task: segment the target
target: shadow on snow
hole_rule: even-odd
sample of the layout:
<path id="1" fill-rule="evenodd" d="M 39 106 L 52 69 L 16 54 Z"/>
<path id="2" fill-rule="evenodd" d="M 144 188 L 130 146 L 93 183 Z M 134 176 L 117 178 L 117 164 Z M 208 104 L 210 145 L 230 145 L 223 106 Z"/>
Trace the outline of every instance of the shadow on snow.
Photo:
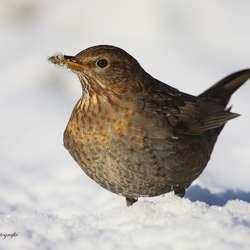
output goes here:
<path id="1" fill-rule="evenodd" d="M 186 193 L 185 197 L 192 201 L 199 201 L 204 202 L 209 205 L 214 205 L 221 206 L 225 205 L 228 201 L 233 200 L 241 200 L 250 203 L 250 192 L 247 192 L 239 190 L 228 190 L 224 192 L 218 193 L 211 193 L 208 189 L 200 187 L 199 185 L 194 185 L 189 188 Z"/>

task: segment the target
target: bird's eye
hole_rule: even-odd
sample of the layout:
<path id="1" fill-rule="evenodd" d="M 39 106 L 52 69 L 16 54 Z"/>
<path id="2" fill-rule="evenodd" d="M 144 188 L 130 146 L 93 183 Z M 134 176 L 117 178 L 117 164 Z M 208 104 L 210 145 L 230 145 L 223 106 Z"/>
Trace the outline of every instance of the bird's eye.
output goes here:
<path id="1" fill-rule="evenodd" d="M 108 65 L 108 61 L 105 59 L 99 59 L 96 63 L 98 67 L 103 68 L 107 66 Z"/>

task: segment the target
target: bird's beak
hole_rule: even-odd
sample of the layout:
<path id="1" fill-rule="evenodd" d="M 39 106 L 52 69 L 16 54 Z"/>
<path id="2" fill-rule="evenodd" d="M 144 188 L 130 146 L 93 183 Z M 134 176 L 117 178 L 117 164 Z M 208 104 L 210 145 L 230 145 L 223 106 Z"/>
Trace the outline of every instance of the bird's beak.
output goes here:
<path id="1" fill-rule="evenodd" d="M 56 55 L 48 58 L 48 60 L 52 63 L 59 65 L 65 65 L 65 66 L 73 71 L 78 71 L 76 72 L 83 71 L 83 66 L 79 60 L 77 60 L 75 56 L 61 55 Z"/>
<path id="2" fill-rule="evenodd" d="M 68 68 L 74 71 L 81 71 L 83 70 L 83 66 L 74 56 L 70 56 L 64 55 L 65 62 L 64 63 Z"/>

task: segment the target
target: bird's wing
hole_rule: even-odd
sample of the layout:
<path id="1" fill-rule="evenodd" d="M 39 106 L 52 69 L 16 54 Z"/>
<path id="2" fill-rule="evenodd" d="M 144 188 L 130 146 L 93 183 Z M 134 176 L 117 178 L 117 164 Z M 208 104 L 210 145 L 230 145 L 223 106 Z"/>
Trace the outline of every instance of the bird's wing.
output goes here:
<path id="1" fill-rule="evenodd" d="M 223 126 L 226 122 L 239 116 L 239 114 L 233 113 L 228 110 L 224 110 L 216 106 L 212 103 L 204 103 L 185 101 L 183 106 L 178 106 L 178 114 L 174 114 L 170 112 L 169 118 L 168 118 L 171 123 L 171 116 L 174 115 L 176 120 L 176 124 L 173 124 L 174 129 L 179 133 L 187 134 L 192 135 L 198 135 L 203 133 L 209 130 Z"/>
<path id="2" fill-rule="evenodd" d="M 173 92 L 168 90 L 168 85 L 159 85 L 151 90 L 150 94 L 147 98 L 145 109 L 152 113 L 153 112 L 158 115 L 158 118 L 162 119 L 166 119 L 169 125 L 173 130 L 174 133 L 190 135 L 198 135 L 203 133 L 209 130 L 223 126 L 227 121 L 239 116 L 238 114 L 230 112 L 230 110 L 224 110 L 222 107 L 215 103 L 202 101 L 202 100 L 194 96 L 183 93 L 176 90 Z"/>

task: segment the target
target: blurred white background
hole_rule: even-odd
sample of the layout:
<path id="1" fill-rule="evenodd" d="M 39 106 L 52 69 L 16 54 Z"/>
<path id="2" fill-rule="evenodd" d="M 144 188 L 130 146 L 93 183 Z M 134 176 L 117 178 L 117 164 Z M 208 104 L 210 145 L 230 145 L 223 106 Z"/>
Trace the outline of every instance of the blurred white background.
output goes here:
<path id="1" fill-rule="evenodd" d="M 57 215 L 71 216 L 72 212 L 81 214 L 84 209 L 90 211 L 107 204 L 112 207 L 124 202 L 123 198 L 110 193 L 101 188 L 88 178 L 71 158 L 63 147 L 62 134 L 74 105 L 81 93 L 80 84 L 72 73 L 55 67 L 47 62 L 47 57 L 57 52 L 73 55 L 87 47 L 100 44 L 111 44 L 125 49 L 137 59 L 147 71 L 160 80 L 190 94 L 198 94 L 225 76 L 235 71 L 250 67 L 250 34 L 249 30 L 250 16 L 250 2 L 241 0 L 201 1 L 167 0 L 129 0 L 125 1 L 109 0 L 105 1 L 91 0 L 74 1 L 60 0 L 0 0 L 0 7 L 0 80 L 0 112 L 1 116 L 0 135 L 0 167 L 1 213 L 8 213 L 12 210 L 38 208 L 44 211 L 57 211 Z M 228 123 L 220 137 L 208 166 L 196 183 L 213 192 L 224 192 L 230 189 L 235 189 L 250 192 L 250 141 L 249 135 L 250 113 L 250 82 L 248 82 L 232 97 L 233 110 L 243 116 Z"/>

